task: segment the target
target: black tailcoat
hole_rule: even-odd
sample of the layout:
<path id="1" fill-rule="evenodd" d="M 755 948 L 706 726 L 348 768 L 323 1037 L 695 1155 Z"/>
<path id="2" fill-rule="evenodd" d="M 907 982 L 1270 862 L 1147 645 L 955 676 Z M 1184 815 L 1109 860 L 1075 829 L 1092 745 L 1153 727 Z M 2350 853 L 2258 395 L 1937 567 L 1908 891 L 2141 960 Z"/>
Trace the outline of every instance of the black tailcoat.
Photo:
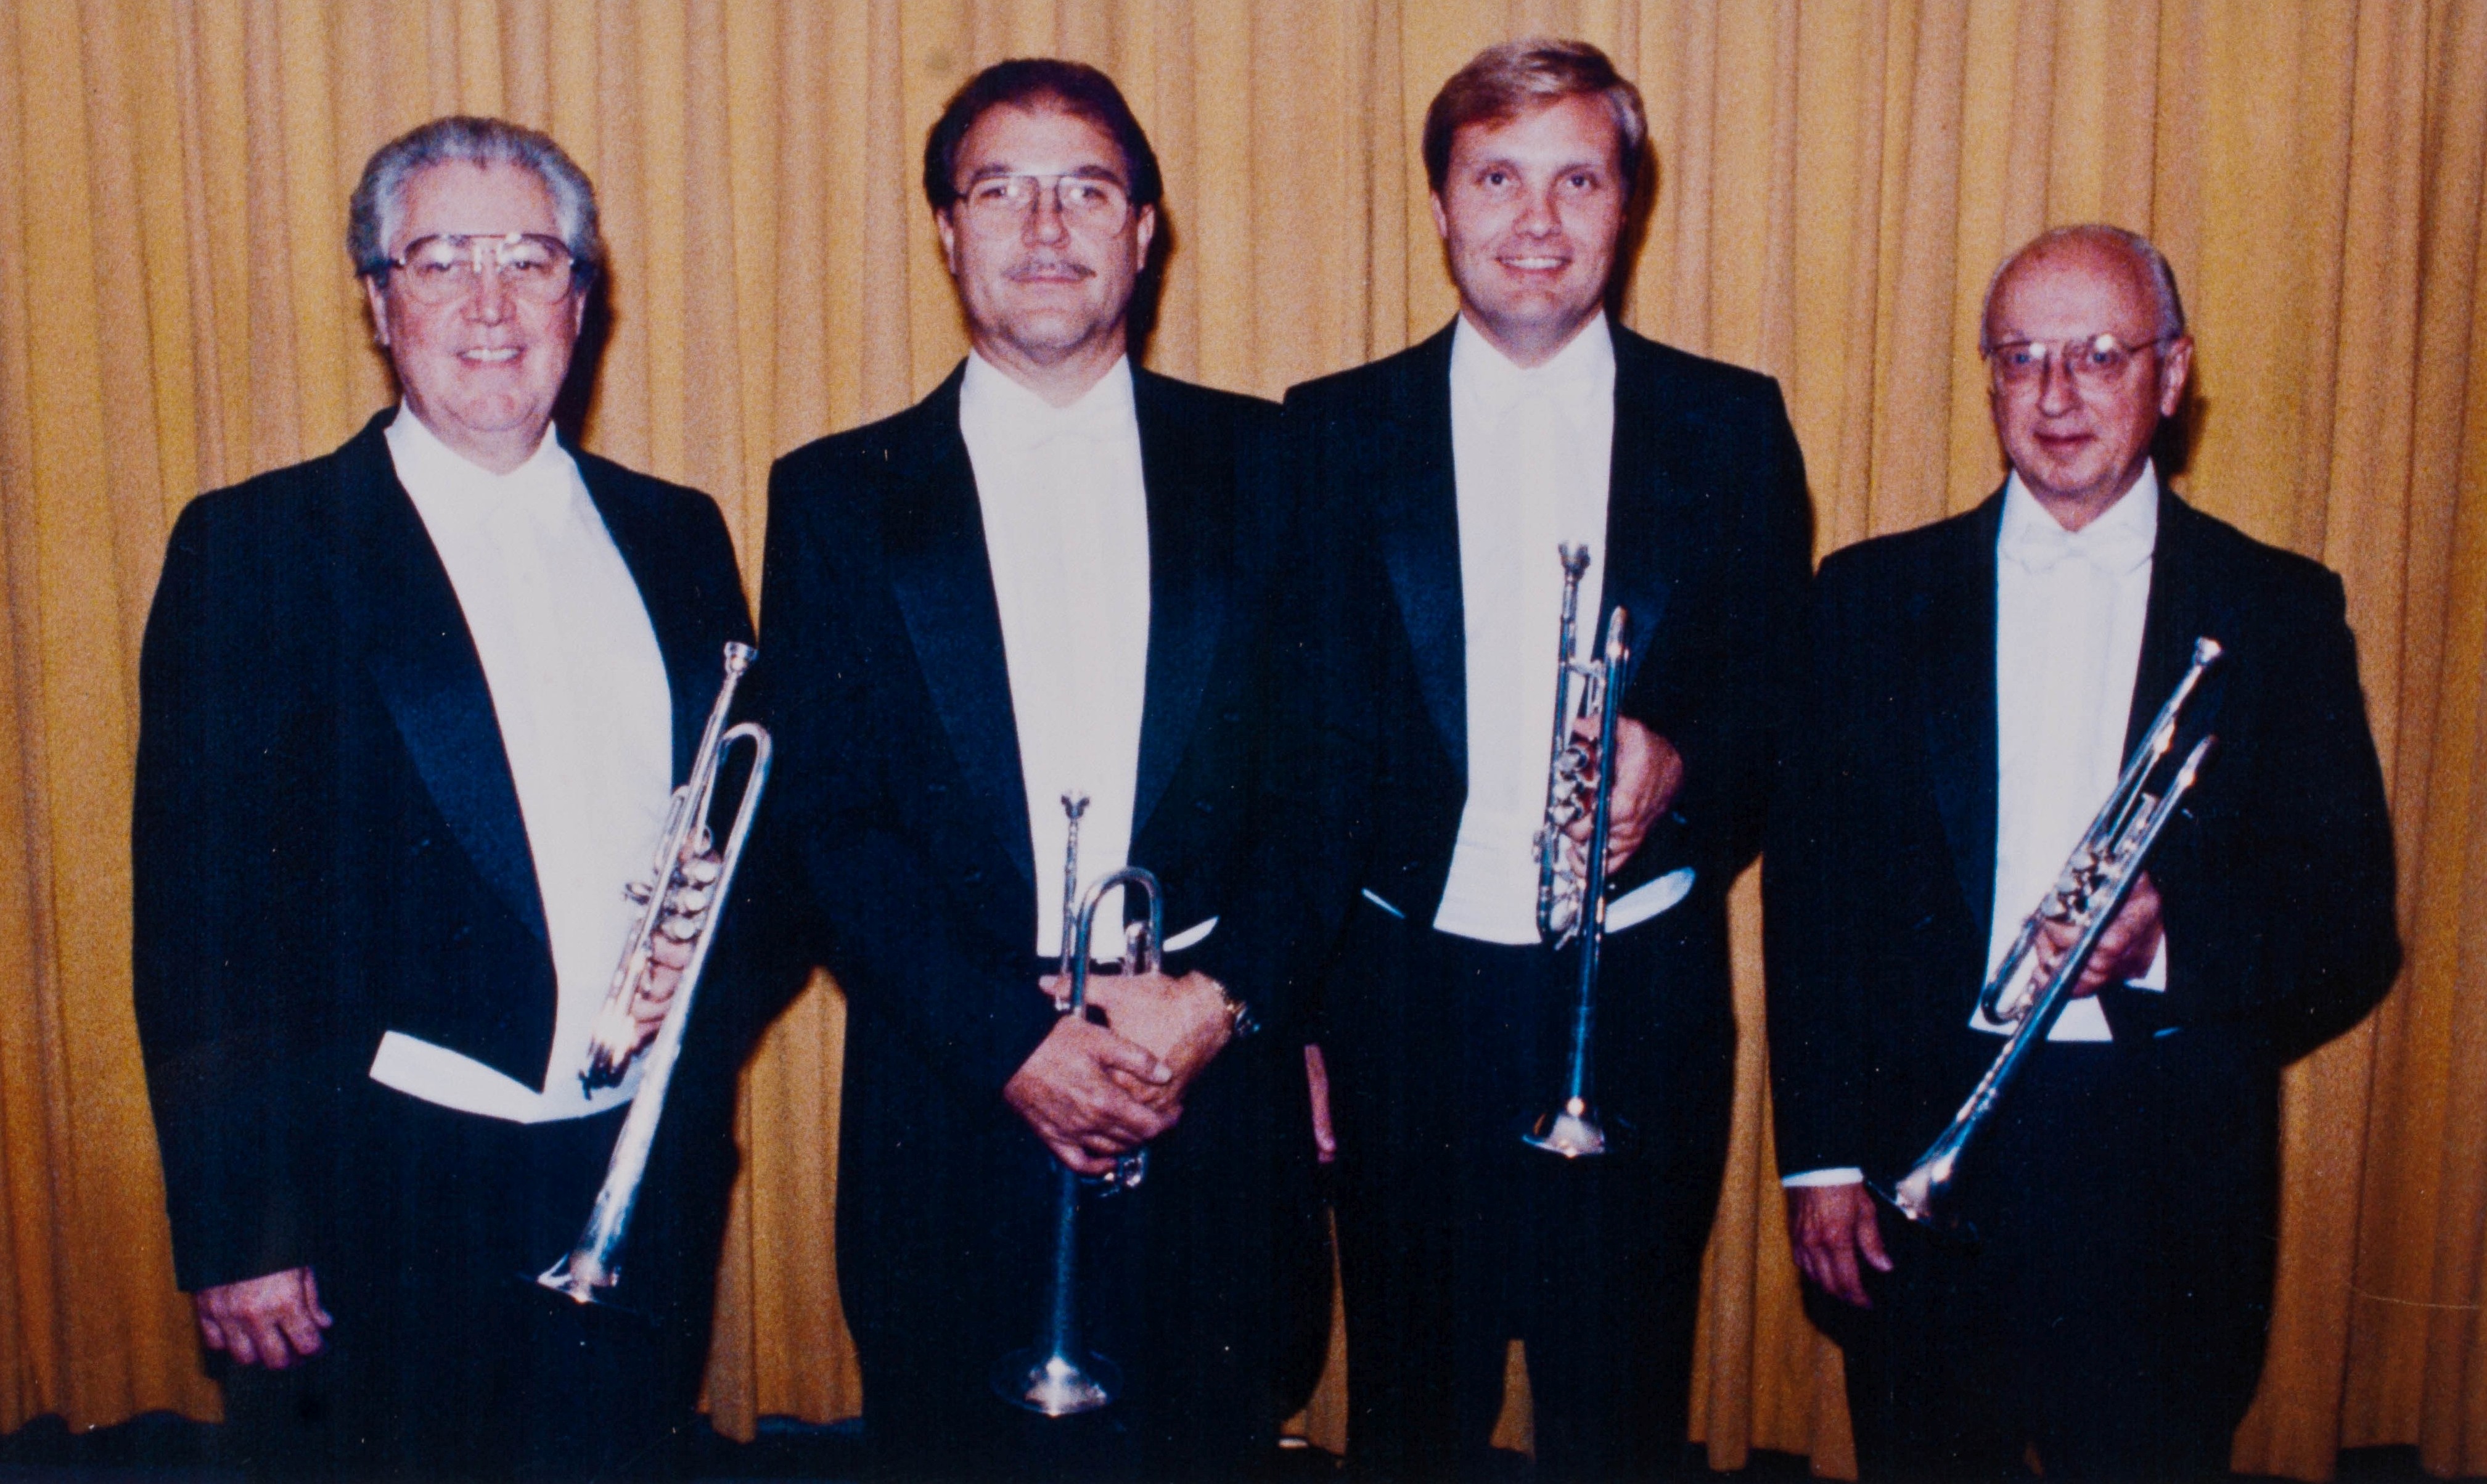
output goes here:
<path id="1" fill-rule="evenodd" d="M 2105 994 L 2113 1050 L 2053 1042 L 2041 1050 L 1959 1177 L 1973 1218 L 1984 1215 L 1991 1253 L 2025 1240 L 2073 1253 L 2101 1249 L 2101 1234 L 2024 1228 L 2071 1218 L 2030 1200 L 2089 1200 L 2137 1238 L 2150 1274 L 2084 1295 L 2081 1269 L 1986 1258 L 1967 1292 L 2029 1290 L 2078 1312 L 2131 1302 L 2142 1355 L 2089 1346 L 2099 1364 L 2162 1378 L 2161 1393 L 2194 1411 L 2222 1454 L 2259 1372 L 2277 1227 L 2277 1127 L 2280 1065 L 2356 1021 L 2385 993 L 2397 969 L 2391 835 L 2337 577 L 2308 560 L 2264 546 L 2164 493 L 2127 745 L 2137 742 L 2206 634 L 2225 649 L 2184 712 L 2176 753 L 2216 733 L 2201 777 L 2149 859 L 2167 925 L 2168 983 L 2164 994 L 2113 986 Z M 1849 548 L 1824 562 L 1817 593 L 1812 677 L 1765 860 L 1775 1134 L 1783 1171 L 1857 1166 L 1885 1181 L 1905 1170 L 1950 1118 L 2002 1043 L 1967 1025 L 1988 957 L 1998 813 L 1996 592 L 2000 495 L 1961 517 Z M 1940 1403 L 1898 1375 L 1895 1405 L 1921 1413 Z M 1979 1300 L 1963 1299 L 1928 1324 L 1964 1323 Z M 1875 1398 L 1858 1398 L 1860 1436 L 1870 1446 Z M 2091 1173 L 2084 1160 L 2116 1149 L 2113 1170 Z M 2096 1116 L 2046 1111 L 2089 1097 Z M 2097 1409 L 2061 1446 L 2097 1435 Z M 1990 1376 L 2011 1368 L 1989 1353 Z"/>
<path id="2" fill-rule="evenodd" d="M 1438 964 L 1452 940 L 1433 932 L 1468 785 L 1465 633 L 1447 329 L 1406 352 L 1294 390 L 1285 407 L 1286 470 L 1307 532 L 1286 652 L 1301 656 L 1272 814 L 1310 827 L 1308 904 L 1335 925 L 1302 970 L 1318 986 L 1341 1137 L 1354 1449 L 1374 1469 L 1420 1475 L 1442 1469 L 1452 1342 L 1439 1328 L 1493 1328 L 1498 1278 L 1473 1270 L 1525 1267 L 1514 1254 L 1462 1248 L 1476 1215 L 1440 1204 L 1532 1202 L 1526 1184 L 1452 1193 L 1475 1172 L 1519 1150 L 1517 1124 L 1561 1095 L 1568 976 L 1526 966 L 1540 950 L 1500 950 L 1523 979 L 1467 999 Z M 1680 1448 L 1697 1264 L 1722 1171 L 1734 1065 L 1725 899 L 1758 846 L 1783 694 L 1801 638 L 1810 543 L 1802 457 L 1772 380 L 1656 344 L 1618 326 L 1603 603 L 1627 609 L 1635 658 L 1622 711 L 1670 740 L 1685 761 L 1683 793 L 1614 885 L 1619 894 L 1685 865 L 1698 873 L 1690 897 L 1661 918 L 1608 938 L 1596 1042 L 1598 1099 L 1626 1147 L 1578 1183 L 1607 1214 L 1583 1225 L 1587 1251 L 1545 1254 L 1548 1264 L 1573 1263 L 1632 1333 L 1616 1338 L 1632 1390 L 1581 1427 L 1647 1427 L 1623 1455 L 1592 1438 L 1570 1469 L 1638 1469 L 1650 1448 Z M 1523 1318 L 1534 1372 L 1578 1328 L 1551 1310 Z M 1539 1386 L 1540 1442 L 1555 1414 Z M 1499 1340 L 1486 1379 L 1499 1385 Z"/>
<path id="3" fill-rule="evenodd" d="M 360 1292 L 353 1276 L 391 1267 L 420 1239 L 391 1213 L 407 1204 L 449 1225 L 542 1200 L 566 1199 L 583 1225 L 585 1194 L 501 1190 L 482 1171 L 442 1185 L 389 1161 L 469 1136 L 521 1138 L 513 1125 L 445 1113 L 370 1082 L 366 1072 L 383 1033 L 394 1028 L 465 1054 L 532 1086 L 543 1085 L 555 1020 L 554 969 L 530 849 L 488 686 L 449 578 L 389 460 L 383 412 L 336 452 L 196 499 L 172 535 L 146 634 L 133 827 L 135 1005 L 160 1145 L 179 1280 L 190 1291 L 307 1264 L 321 1278 L 341 1352 L 463 1301 L 443 1293 Z M 708 497 L 573 450 L 586 487 L 646 604 L 671 689 L 675 776 L 682 777 L 721 679 L 723 644 L 751 634 L 731 545 Z M 642 1209 L 638 1298 L 667 1315 L 694 1388 L 724 1189 L 732 1181 L 731 1067 L 702 1069 L 693 1058 L 679 1078 L 663 1154 Z M 576 1232 L 545 1251 L 490 1259 L 541 1269 Z M 602 1175 L 601 1147 L 579 1156 L 588 1191 Z M 689 1150 L 697 1190 L 670 1183 Z M 721 1100 L 679 1089 L 723 1084 Z"/>
<path id="4" fill-rule="evenodd" d="M 841 1291 L 863 1364 L 867 1426 L 910 1456 L 955 1448 L 962 1467 L 992 1468 L 1017 1445 L 985 1379 L 994 1359 L 1035 1340 L 1045 1298 L 1053 1187 L 1051 1158 L 999 1094 L 1055 1022 L 1031 944 L 1038 877 L 1061 864 L 1033 857 L 1006 658 L 972 468 L 959 424 L 961 372 L 907 412 L 788 454 L 772 472 L 762 673 L 782 779 L 767 814 L 779 946 L 832 969 L 848 999 L 836 1232 Z M 1150 627 L 1131 860 L 1159 876 L 1169 935 L 1216 917 L 1216 928 L 1168 969 L 1204 969 L 1249 1002 L 1271 1033 L 1232 1044 L 1190 1089 L 1181 1123 L 1153 1146 L 1146 1185 L 1131 1195 L 1086 1202 L 1083 1298 L 1091 1339 L 1131 1374 L 1133 1395 L 1104 1414 L 1163 1469 L 1209 1470 L 1274 1434 L 1269 1400 L 1274 1165 L 1299 1163 L 1306 1135 L 1299 1065 L 1285 1044 L 1271 895 L 1258 887 L 1250 810 L 1261 704 L 1256 662 L 1274 510 L 1250 474 L 1275 412 L 1264 403 L 1133 372 L 1148 515 Z"/>

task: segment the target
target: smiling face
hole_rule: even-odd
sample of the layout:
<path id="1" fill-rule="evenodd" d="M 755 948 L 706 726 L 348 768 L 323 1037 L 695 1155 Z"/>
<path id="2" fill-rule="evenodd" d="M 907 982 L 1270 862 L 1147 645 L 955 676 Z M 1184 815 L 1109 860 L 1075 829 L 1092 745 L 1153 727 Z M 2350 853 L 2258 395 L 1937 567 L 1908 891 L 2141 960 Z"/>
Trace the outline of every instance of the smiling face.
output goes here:
<path id="1" fill-rule="evenodd" d="M 1454 134 L 1442 188 L 1432 197 L 1433 211 L 1466 317 L 1504 354 L 1522 366 L 1538 365 L 1561 350 L 1601 308 L 1625 217 L 1629 182 L 1621 179 L 1618 129 L 1607 102 L 1596 96 L 1570 96 L 1504 120 L 1466 125 Z"/>
<path id="2" fill-rule="evenodd" d="M 1127 313 L 1154 238 L 1156 208 L 1134 207 L 1111 222 L 1065 217 L 1049 178 L 1024 212 L 988 212 L 956 201 L 935 218 L 948 268 L 956 282 L 974 346 L 989 362 L 1060 405 L 1076 399 L 1124 353 Z M 1053 107 L 1005 104 L 987 109 L 961 141 L 953 184 L 963 191 L 978 181 L 998 176 L 1092 177 L 1129 186 L 1127 164 L 1109 132 L 1088 120 Z"/>
<path id="3" fill-rule="evenodd" d="M 1990 403 L 1998 439 L 2025 485 L 2060 525 L 2076 531 L 2110 509 L 2139 477 L 2161 420 L 2176 411 L 2189 370 L 2193 343 L 2183 336 L 2158 347 L 2158 306 L 2145 266 L 2130 254 L 2094 240 L 2076 238 L 2039 249 L 2012 265 L 1994 291 L 1984 334 L 1989 347 L 2022 340 L 2062 345 L 2108 334 L 2137 350 L 2116 378 L 2085 389 L 2064 372 L 2059 350 L 2032 382 L 2009 386 L 1990 378 Z"/>
<path id="4" fill-rule="evenodd" d="M 442 443 L 473 462 L 500 473 L 516 469 L 540 446 L 569 368 L 582 321 L 586 294 L 576 288 L 553 305 L 538 304 L 511 294 L 496 274 L 487 273 L 471 292 L 435 306 L 415 303 L 395 281 L 404 275 L 394 272 L 364 279 L 378 338 L 389 354 L 406 406 Z M 405 181 L 393 235 L 383 247 L 394 258 L 422 238 L 438 235 L 537 234 L 560 239 L 560 228 L 551 195 L 538 175 L 521 167 L 453 162 L 427 167 Z"/>

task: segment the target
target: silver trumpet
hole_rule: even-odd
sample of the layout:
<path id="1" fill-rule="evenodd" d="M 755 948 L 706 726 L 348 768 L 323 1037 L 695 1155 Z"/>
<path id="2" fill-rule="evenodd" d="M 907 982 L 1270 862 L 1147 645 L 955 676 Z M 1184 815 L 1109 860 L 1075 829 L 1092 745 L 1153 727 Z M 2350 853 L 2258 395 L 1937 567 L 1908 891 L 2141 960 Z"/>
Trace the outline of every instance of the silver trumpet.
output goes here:
<path id="1" fill-rule="evenodd" d="M 756 722 L 725 727 L 737 686 L 756 656 L 751 646 L 729 642 L 724 649 L 724 678 L 685 782 L 674 792 L 649 878 L 625 889 L 642 907 L 601 1006 L 580 1079 L 588 1089 L 619 1082 L 633 1054 L 637 1031 L 629 1011 L 655 967 L 653 948 L 657 934 L 689 946 L 689 955 L 659 1030 L 647 1050 L 641 1081 L 615 1145 L 585 1228 L 574 1248 L 537 1277 L 537 1282 L 582 1303 L 595 1302 L 620 1278 L 617 1266 L 699 984 L 768 774 L 771 747 L 769 734 Z M 722 757 L 738 741 L 751 743 L 750 770 L 721 855 L 710 862 L 708 819 Z"/>
<path id="2" fill-rule="evenodd" d="M 1006 1355 L 992 1368 L 990 1384 L 1003 1401 L 1050 1418 L 1081 1414 L 1109 1405 L 1123 1389 L 1122 1373 L 1112 1360 L 1081 1346 L 1076 1320 L 1078 1175 L 1057 1162 L 1053 1264 L 1045 1330 L 1037 1345 Z M 1090 887 L 1065 936 L 1066 1012 L 1084 1015 L 1092 933 L 1098 909 L 1113 888 L 1129 885 L 1140 888 L 1149 901 L 1146 929 L 1126 936 L 1126 972 L 1158 973 L 1162 934 L 1161 889 L 1156 876 L 1143 868 L 1128 867 L 1102 878 Z M 1072 857 L 1066 868 L 1076 878 L 1076 829 L 1085 798 L 1064 796 L 1073 823 Z"/>
<path id="3" fill-rule="evenodd" d="M 2188 669 L 2129 758 L 2112 791 L 2071 854 L 2055 884 L 2023 923 L 2007 952 L 1981 988 L 1979 1004 L 1989 1019 L 2013 1027 L 2002 1048 L 1946 1128 L 1900 1180 L 1873 1190 L 1910 1220 L 1945 1231 L 1961 1224 L 1950 1204 L 1959 1160 L 2026 1062 L 2042 1042 L 2141 873 L 2150 849 L 2192 786 L 2216 738 L 2206 735 L 2191 749 L 2160 796 L 2144 789 L 2172 747 L 2181 708 L 2222 651 L 2216 639 L 2197 637 Z M 2079 936 L 2050 974 L 2015 993 L 2014 986 L 2046 927 L 2055 923 L 2073 924 Z"/>
<path id="4" fill-rule="evenodd" d="M 1608 614 L 1602 656 L 1579 658 L 1578 610 L 1579 581 L 1591 559 L 1586 546 L 1558 546 L 1564 572 L 1556 690 L 1546 812 L 1535 841 L 1540 865 L 1538 921 L 1541 937 L 1557 950 L 1579 939 L 1578 983 L 1566 1094 L 1560 1106 L 1536 1118 L 1521 1135 L 1527 1145 L 1572 1160 L 1605 1155 L 1607 1139 L 1594 1108 L 1591 1048 L 1607 905 L 1607 861 L 1613 772 L 1608 764 L 1613 752 L 1623 678 L 1629 660 L 1626 610 L 1616 606 Z M 1590 822 L 1589 835 L 1576 861 L 1566 828 L 1585 816 Z M 1577 736 L 1578 722 L 1595 716 L 1598 741 L 1593 754 Z"/>

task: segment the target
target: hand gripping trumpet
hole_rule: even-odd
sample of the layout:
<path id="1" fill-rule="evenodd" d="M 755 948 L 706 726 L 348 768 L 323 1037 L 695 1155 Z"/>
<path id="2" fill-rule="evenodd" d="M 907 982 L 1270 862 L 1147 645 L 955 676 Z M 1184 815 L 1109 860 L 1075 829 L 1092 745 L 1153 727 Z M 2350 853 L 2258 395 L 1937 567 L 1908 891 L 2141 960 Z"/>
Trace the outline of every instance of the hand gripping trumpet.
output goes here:
<path id="1" fill-rule="evenodd" d="M 2045 1037 L 2139 876 L 2150 850 L 2192 784 L 2216 739 L 2206 735 L 2190 750 L 2161 796 L 2144 789 L 2173 745 L 2181 708 L 2222 650 L 2216 639 L 2198 637 L 2187 670 L 2127 762 L 2114 788 L 2071 854 L 2055 885 L 2023 923 L 2007 952 L 1981 988 L 1979 1004 L 1989 1018 L 2013 1027 L 2003 1047 L 1947 1127 L 1890 1190 L 1872 1189 L 1910 1220 L 1941 1230 L 1960 1225 L 1950 1201 L 1961 1155 L 1992 1113 L 2009 1084 Z M 2014 988 L 2044 929 L 2053 922 L 2073 924 L 2079 936 L 2049 975 L 2014 994 Z"/>
<path id="2" fill-rule="evenodd" d="M 1010 1353 L 996 1363 L 990 1377 L 994 1393 L 1006 1402 L 1051 1418 L 1094 1411 L 1112 1402 L 1124 1386 L 1119 1369 L 1111 1360 L 1081 1346 L 1076 1320 L 1078 1175 L 1057 1161 L 1053 1258 L 1045 1332 L 1037 1345 Z M 1127 937 L 1126 971 L 1155 974 L 1160 970 L 1162 933 L 1161 891 L 1156 876 L 1141 867 L 1127 867 L 1104 877 L 1090 886 L 1064 938 L 1067 1014 L 1085 1014 L 1092 931 L 1100 906 L 1114 888 L 1132 884 L 1145 894 L 1148 904 L 1146 931 Z M 1086 802 L 1083 796 L 1064 796 L 1073 829 L 1069 874 L 1076 881 L 1076 821 Z"/>
<path id="3" fill-rule="evenodd" d="M 751 646 L 729 642 L 724 649 L 725 675 L 685 784 L 675 790 L 648 881 L 625 888 L 641 907 L 598 1019 L 580 1081 L 587 1089 L 619 1082 L 631 1058 L 637 1032 L 629 1010 L 653 971 L 653 942 L 657 933 L 689 946 L 689 956 L 657 1034 L 649 1048 L 638 1090 L 619 1134 L 585 1229 L 574 1247 L 536 1281 L 581 1303 L 595 1301 L 620 1277 L 616 1260 L 625 1240 L 700 979 L 768 777 L 771 751 L 769 734 L 756 722 L 725 727 L 737 686 L 756 656 Z M 723 754 L 739 741 L 751 743 L 750 770 L 723 852 L 715 862 L 708 861 L 708 819 Z"/>
<path id="4" fill-rule="evenodd" d="M 1597 985 L 1607 909 L 1607 861 L 1618 709 L 1629 660 L 1626 611 L 1617 606 L 1607 618 L 1603 655 L 1579 658 L 1578 609 L 1579 581 L 1591 559 L 1586 546 L 1558 546 L 1564 573 L 1555 702 L 1546 814 L 1535 840 L 1540 865 L 1538 922 L 1542 938 L 1558 949 L 1579 938 L 1578 984 L 1565 1099 L 1559 1107 L 1536 1118 L 1522 1135 L 1525 1144 L 1571 1160 L 1606 1154 L 1607 1141 L 1592 1102 L 1592 1043 Z M 1566 828 L 1586 816 L 1590 832 L 1575 864 Z M 1578 723 L 1594 716 L 1598 732 L 1594 756 L 1576 735 Z M 1572 691 L 1575 676 L 1580 681 L 1576 704 Z"/>

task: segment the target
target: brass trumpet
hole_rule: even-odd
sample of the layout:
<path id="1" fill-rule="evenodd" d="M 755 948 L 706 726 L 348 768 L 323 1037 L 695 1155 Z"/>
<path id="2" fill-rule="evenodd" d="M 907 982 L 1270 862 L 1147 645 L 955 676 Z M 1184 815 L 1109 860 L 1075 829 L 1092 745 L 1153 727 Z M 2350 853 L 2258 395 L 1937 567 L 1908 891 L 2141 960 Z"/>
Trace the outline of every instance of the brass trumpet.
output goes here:
<path id="1" fill-rule="evenodd" d="M 1527 1145 L 1569 1159 L 1598 1157 L 1607 1151 L 1607 1138 L 1592 1103 L 1592 1045 L 1597 985 L 1607 909 L 1607 863 L 1613 773 L 1611 766 L 1623 681 L 1629 661 L 1626 610 L 1610 609 L 1602 656 L 1579 658 L 1578 612 L 1579 581 L 1591 559 L 1586 546 L 1559 546 L 1564 574 L 1556 690 L 1546 814 L 1535 840 L 1540 866 L 1538 922 L 1541 937 L 1556 949 L 1580 941 L 1566 1094 L 1560 1106 L 1536 1118 L 1522 1135 Z M 1586 815 L 1591 825 L 1579 864 L 1570 861 L 1567 827 Z M 1576 737 L 1577 724 L 1595 715 L 1598 739 L 1594 755 Z M 1576 705 L 1572 683 L 1577 676 L 1580 683 Z"/>
<path id="2" fill-rule="evenodd" d="M 997 1361 L 990 1377 L 993 1391 L 1005 1402 L 1049 1417 L 1077 1414 L 1109 1405 L 1123 1389 L 1121 1372 L 1112 1360 L 1082 1346 L 1076 1321 L 1078 1175 L 1057 1161 L 1053 1260 L 1045 1330 L 1036 1346 L 1013 1352 Z M 1141 867 L 1127 867 L 1102 878 L 1090 887 L 1065 936 L 1066 1013 L 1085 1014 L 1090 946 L 1096 914 L 1106 896 L 1117 886 L 1137 886 L 1149 902 L 1146 929 L 1126 936 L 1126 972 L 1159 973 L 1162 934 L 1161 889 L 1156 876 Z M 1067 874 L 1076 882 L 1076 824 L 1087 800 L 1080 796 L 1065 796 L 1064 802 L 1073 822 Z"/>
<path id="3" fill-rule="evenodd" d="M 2222 649 L 2216 639 L 2199 637 L 2186 672 L 2129 758 L 2110 794 L 2073 851 L 2054 887 L 2023 923 L 2009 949 L 1981 988 L 1979 1003 L 1989 1018 L 2015 1027 L 1948 1127 L 1891 1188 L 1869 1187 L 1908 1219 L 1942 1230 L 1961 1224 L 1949 1205 L 1960 1156 L 1992 1113 L 2004 1091 L 2044 1038 L 2139 876 L 2149 851 L 2193 784 L 2216 738 L 2204 736 L 2182 761 L 2163 796 L 2149 795 L 2144 786 L 2172 747 L 2181 708 Z M 2079 930 L 2075 942 L 2045 980 L 2015 995 L 2011 991 L 2046 925 L 2071 923 Z"/>
<path id="4" fill-rule="evenodd" d="M 629 1011 L 654 969 L 653 941 L 658 932 L 691 948 L 660 1029 L 648 1049 L 640 1084 L 616 1142 L 585 1229 L 574 1247 L 537 1278 L 538 1283 L 582 1303 L 595 1302 L 620 1278 L 616 1259 L 624 1243 L 699 983 L 767 781 L 771 752 L 769 734 L 756 722 L 724 727 L 737 686 L 756 656 L 751 646 L 729 642 L 724 649 L 725 675 L 686 779 L 674 793 L 649 878 L 625 889 L 642 908 L 599 1015 L 586 1064 L 577 1075 L 588 1089 L 619 1082 L 633 1053 L 636 1028 Z M 714 863 L 704 860 L 710 837 L 707 823 L 723 754 L 739 741 L 751 743 L 751 767 L 723 852 Z"/>

